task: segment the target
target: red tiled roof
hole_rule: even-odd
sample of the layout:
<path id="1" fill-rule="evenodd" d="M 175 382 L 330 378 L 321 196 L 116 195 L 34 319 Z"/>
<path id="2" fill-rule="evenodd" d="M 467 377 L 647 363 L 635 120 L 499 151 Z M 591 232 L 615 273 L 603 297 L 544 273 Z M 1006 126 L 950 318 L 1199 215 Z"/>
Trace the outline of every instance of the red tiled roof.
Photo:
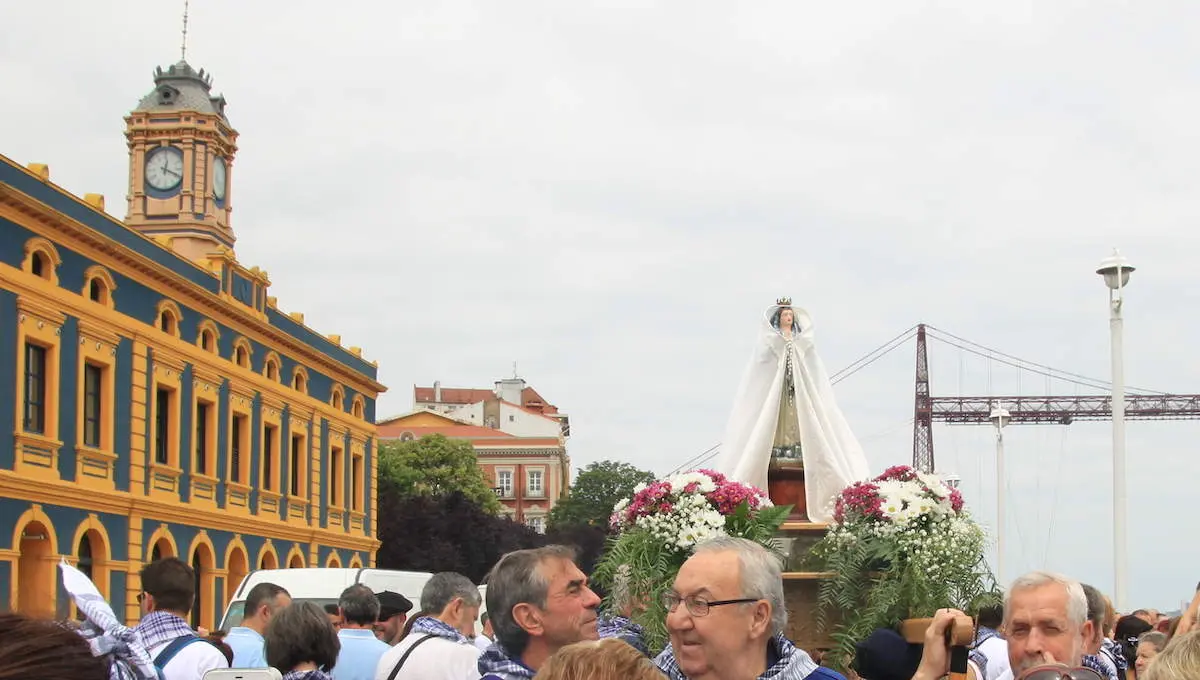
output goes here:
<path id="1" fill-rule="evenodd" d="M 378 430 L 379 438 L 397 438 L 406 433 L 410 433 L 418 439 L 424 436 L 434 434 L 441 434 L 447 437 L 474 440 L 479 438 L 500 439 L 517 439 L 511 435 L 489 428 L 471 425 L 421 426 L 406 426 L 402 424 L 381 425 Z"/>
<path id="2" fill-rule="evenodd" d="M 472 388 L 441 388 L 441 400 L 435 403 L 452 404 L 472 404 L 496 398 L 495 390 Z M 557 407 L 548 403 L 534 388 L 526 386 L 522 391 L 520 407 L 540 415 L 551 415 L 559 413 Z M 435 401 L 435 388 L 414 386 L 414 402 L 419 403 L 430 403 Z"/>
<path id="3" fill-rule="evenodd" d="M 455 404 L 471 404 L 490 399 L 496 396 L 493 390 L 468 388 L 441 388 L 441 400 L 436 403 Z M 431 387 L 420 387 L 414 386 L 414 400 L 419 403 L 434 402 L 435 388 Z"/>

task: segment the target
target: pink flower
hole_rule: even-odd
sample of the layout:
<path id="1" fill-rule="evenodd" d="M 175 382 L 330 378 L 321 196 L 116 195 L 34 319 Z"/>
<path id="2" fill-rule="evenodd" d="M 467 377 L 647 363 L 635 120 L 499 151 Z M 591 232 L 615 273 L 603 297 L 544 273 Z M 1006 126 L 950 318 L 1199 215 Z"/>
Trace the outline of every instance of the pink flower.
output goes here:
<path id="1" fill-rule="evenodd" d="M 916 471 L 909 466 L 900 465 L 888 468 L 884 472 L 874 479 L 874 481 L 913 481 L 917 479 Z"/>
<path id="2" fill-rule="evenodd" d="M 962 496 L 958 489 L 951 489 L 949 497 L 952 509 L 957 513 L 961 511 L 964 505 L 964 501 Z"/>

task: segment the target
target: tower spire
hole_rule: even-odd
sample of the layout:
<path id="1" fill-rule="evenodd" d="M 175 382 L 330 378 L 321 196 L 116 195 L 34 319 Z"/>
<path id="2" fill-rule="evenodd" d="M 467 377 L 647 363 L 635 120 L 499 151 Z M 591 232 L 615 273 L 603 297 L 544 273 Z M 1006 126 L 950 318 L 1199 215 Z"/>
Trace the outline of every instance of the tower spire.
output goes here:
<path id="1" fill-rule="evenodd" d="M 188 18 L 189 0 L 184 0 L 184 6 L 182 28 L 181 55 L 181 61 L 186 61 L 187 38 Z"/>

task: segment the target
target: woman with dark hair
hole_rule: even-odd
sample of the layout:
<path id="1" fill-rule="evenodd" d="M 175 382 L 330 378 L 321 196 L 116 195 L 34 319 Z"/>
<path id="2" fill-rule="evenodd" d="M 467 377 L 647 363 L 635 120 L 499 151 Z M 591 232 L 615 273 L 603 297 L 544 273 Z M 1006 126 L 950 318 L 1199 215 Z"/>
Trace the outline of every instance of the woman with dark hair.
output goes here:
<path id="1" fill-rule="evenodd" d="M 297 601 L 275 613 L 267 627 L 264 637 L 264 650 L 267 663 L 281 672 L 284 680 L 331 680 L 329 673 L 335 665 L 340 649 L 337 633 L 323 609 L 314 603 L 306 601 Z"/>
<path id="2" fill-rule="evenodd" d="M 49 680 L 63 679 L 78 680 L 109 680 L 109 671 L 106 659 L 94 655 L 90 646 L 77 632 L 53 622 L 32 618 L 18 613 L 0 612 L 0 680 L 24 680 L 28 679 Z"/>
<path id="3" fill-rule="evenodd" d="M 1137 650 L 1139 638 L 1142 634 L 1153 630 L 1153 626 L 1137 616 L 1128 615 L 1120 618 L 1116 623 L 1114 637 L 1119 646 L 1126 665 L 1125 676 L 1128 680 L 1134 680 L 1137 674 L 1134 665 L 1137 655 Z"/>

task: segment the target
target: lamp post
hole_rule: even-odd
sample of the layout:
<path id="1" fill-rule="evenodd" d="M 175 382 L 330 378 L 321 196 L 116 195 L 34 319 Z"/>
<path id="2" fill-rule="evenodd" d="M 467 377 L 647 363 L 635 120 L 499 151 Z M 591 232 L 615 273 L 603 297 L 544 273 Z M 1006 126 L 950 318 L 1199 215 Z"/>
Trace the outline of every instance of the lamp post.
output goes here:
<path id="1" fill-rule="evenodd" d="M 947 474 L 944 479 L 945 484 L 951 488 L 951 489 L 955 489 L 959 488 L 961 481 L 961 477 L 957 474 L 952 472 Z"/>
<path id="2" fill-rule="evenodd" d="M 1007 587 L 1005 561 L 1005 549 L 1004 545 L 1006 508 L 1005 499 L 1004 449 L 1003 428 L 1007 426 L 1011 420 L 1010 412 L 1001 405 L 992 408 L 989 418 L 995 428 L 996 436 L 997 510 L 996 538 L 997 544 L 997 579 L 1002 587 Z"/>
<path id="3" fill-rule="evenodd" d="M 1113 516 L 1115 595 L 1115 606 L 1120 611 L 1126 611 L 1127 603 L 1126 507 L 1125 412 L 1125 394 L 1123 358 L 1123 292 L 1134 268 L 1115 248 L 1113 254 L 1101 262 L 1096 272 L 1102 276 L 1109 292 L 1110 327 L 1111 335 L 1113 452 Z"/>

